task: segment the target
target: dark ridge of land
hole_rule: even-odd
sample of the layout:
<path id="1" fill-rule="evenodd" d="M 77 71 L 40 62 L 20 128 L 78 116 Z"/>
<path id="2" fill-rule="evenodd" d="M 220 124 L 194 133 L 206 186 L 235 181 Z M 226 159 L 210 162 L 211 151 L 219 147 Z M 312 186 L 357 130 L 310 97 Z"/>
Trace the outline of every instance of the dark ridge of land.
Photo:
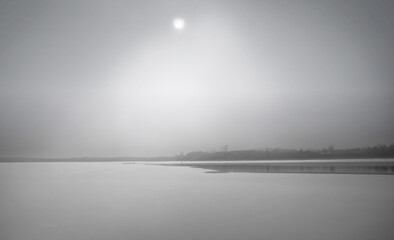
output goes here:
<path id="1" fill-rule="evenodd" d="M 166 166 L 180 166 L 198 168 L 212 170 L 208 173 L 224 173 L 235 172 L 258 173 L 315 173 L 322 174 L 320 173 L 329 174 L 373 174 L 394 175 L 394 162 L 301 162 L 267 163 L 268 162 L 243 163 L 190 163 L 186 162 L 181 164 L 163 164 Z"/>
<path id="2" fill-rule="evenodd" d="M 394 158 L 394 143 L 388 146 L 384 145 L 379 145 L 371 147 L 342 149 L 335 149 L 332 145 L 328 148 L 316 149 L 282 149 L 278 148 L 270 149 L 265 149 L 241 150 L 229 151 L 225 150 L 216 152 L 206 152 L 200 151 L 194 152 L 190 152 L 184 155 L 183 153 L 177 156 L 177 159 L 183 161 L 203 161 L 216 160 L 214 161 L 225 160 L 229 161 L 236 160 L 297 160 L 320 159 L 361 159 L 384 158 Z"/>
<path id="3" fill-rule="evenodd" d="M 312 160 L 320 159 L 324 160 L 329 159 L 376 159 L 374 160 L 389 158 L 394 158 L 394 143 L 388 146 L 384 145 L 379 145 L 371 147 L 340 149 L 336 149 L 332 146 L 320 149 L 283 149 L 279 148 L 269 149 L 260 149 L 227 151 L 227 145 L 223 151 L 211 152 L 205 152 L 201 151 L 191 152 L 174 156 L 144 157 L 92 157 L 58 158 L 0 158 L 0 162 L 110 162 L 161 161 L 219 161 L 262 160 Z"/>

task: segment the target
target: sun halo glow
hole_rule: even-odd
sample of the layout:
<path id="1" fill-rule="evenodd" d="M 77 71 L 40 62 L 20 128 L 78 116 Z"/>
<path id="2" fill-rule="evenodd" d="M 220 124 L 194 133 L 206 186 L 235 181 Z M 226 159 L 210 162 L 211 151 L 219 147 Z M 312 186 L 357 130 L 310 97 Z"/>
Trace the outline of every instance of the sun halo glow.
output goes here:
<path id="1" fill-rule="evenodd" d="M 185 20 L 182 18 L 175 18 L 173 21 L 173 26 L 176 30 L 180 30 L 184 29 L 185 25 Z"/>

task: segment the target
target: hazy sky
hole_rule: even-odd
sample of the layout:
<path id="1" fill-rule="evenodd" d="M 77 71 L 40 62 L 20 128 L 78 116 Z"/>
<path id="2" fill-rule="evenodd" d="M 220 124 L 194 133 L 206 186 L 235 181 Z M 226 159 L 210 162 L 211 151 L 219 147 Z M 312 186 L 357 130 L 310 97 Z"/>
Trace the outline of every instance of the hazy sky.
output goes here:
<path id="1" fill-rule="evenodd" d="M 231 149 L 245 149 L 269 147 L 299 148 L 319 148 L 334 144 L 337 148 L 394 143 L 394 1 L 194 1 L 5 1 L 0 3 L 0 156 L 67 157 L 72 156 L 145 156 L 168 155 L 197 150 L 216 150 L 227 143 Z M 187 26 L 181 31 L 173 29 L 172 20 L 177 17 L 184 17 Z"/>

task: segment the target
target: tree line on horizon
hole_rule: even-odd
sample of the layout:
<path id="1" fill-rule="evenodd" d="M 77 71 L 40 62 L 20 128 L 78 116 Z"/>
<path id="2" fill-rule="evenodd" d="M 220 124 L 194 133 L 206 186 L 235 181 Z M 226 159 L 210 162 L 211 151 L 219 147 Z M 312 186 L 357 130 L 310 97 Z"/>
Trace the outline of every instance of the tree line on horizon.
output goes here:
<path id="1" fill-rule="evenodd" d="M 335 149 L 332 144 L 329 148 L 315 149 L 284 149 L 278 148 L 268 149 L 236 150 L 231 151 L 225 150 L 214 152 L 208 152 L 200 151 L 190 152 L 186 154 L 182 153 L 176 156 L 175 155 L 176 160 L 185 161 L 196 161 L 219 160 L 288 160 L 293 159 L 297 160 L 308 159 L 346 159 L 369 158 L 394 158 L 394 144 L 388 145 L 378 145 L 371 147 L 340 149 Z"/>

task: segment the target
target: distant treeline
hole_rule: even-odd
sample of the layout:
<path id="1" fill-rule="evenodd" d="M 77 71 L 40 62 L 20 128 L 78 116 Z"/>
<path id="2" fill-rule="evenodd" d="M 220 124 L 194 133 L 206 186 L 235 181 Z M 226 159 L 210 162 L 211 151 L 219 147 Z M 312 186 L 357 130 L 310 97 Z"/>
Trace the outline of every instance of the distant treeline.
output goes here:
<path id="1" fill-rule="evenodd" d="M 155 161 L 198 161 L 221 160 L 284 160 L 321 159 L 345 159 L 368 158 L 394 158 L 394 143 L 388 146 L 384 145 L 379 145 L 372 147 L 341 149 L 336 149 L 331 145 L 330 147 L 321 149 L 292 149 L 270 148 L 263 149 L 227 151 L 227 144 L 221 151 L 213 152 L 208 152 L 198 151 L 185 154 L 181 154 L 174 156 L 150 157 L 93 157 L 57 158 L 0 158 L 0 162 L 122 162 Z"/>
<path id="2" fill-rule="evenodd" d="M 224 160 L 269 160 L 312 159 L 345 159 L 368 158 L 394 158 L 394 144 L 388 145 L 379 145 L 371 147 L 343 149 L 335 149 L 332 145 L 328 148 L 318 149 L 282 149 L 278 148 L 272 149 L 248 150 L 225 151 L 213 152 L 204 152 L 202 151 L 192 152 L 185 154 L 181 154 L 177 156 L 177 160 L 188 161 Z"/>

